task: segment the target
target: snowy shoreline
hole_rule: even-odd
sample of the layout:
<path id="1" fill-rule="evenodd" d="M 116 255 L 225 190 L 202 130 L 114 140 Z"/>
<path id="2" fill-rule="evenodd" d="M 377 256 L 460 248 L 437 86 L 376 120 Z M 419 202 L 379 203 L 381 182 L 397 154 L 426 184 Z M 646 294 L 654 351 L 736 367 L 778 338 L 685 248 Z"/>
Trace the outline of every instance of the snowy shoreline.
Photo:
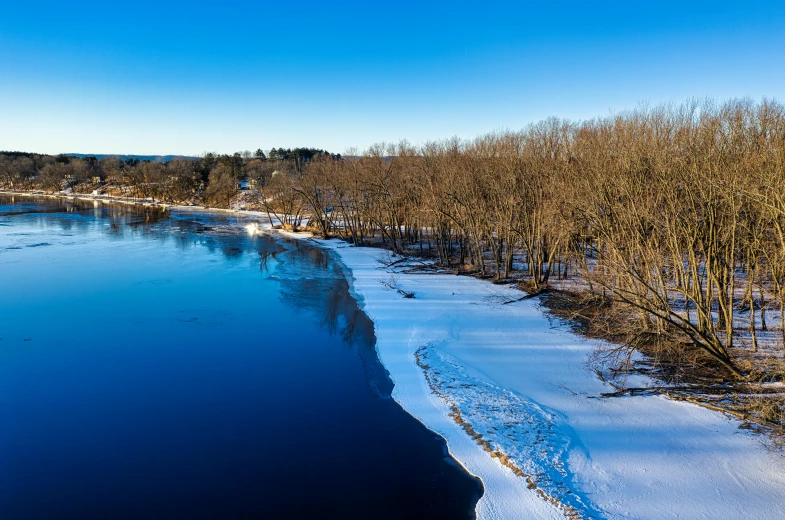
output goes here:
<path id="1" fill-rule="evenodd" d="M 479 519 L 534 518 L 682 518 L 767 519 L 785 516 L 785 457 L 766 446 L 766 438 L 739 428 L 739 421 L 698 406 L 653 395 L 601 399 L 599 393 L 613 391 L 584 365 L 598 343 L 575 336 L 565 325 L 552 323 L 535 299 L 501 304 L 521 295 L 517 290 L 468 277 L 433 274 L 409 274 L 381 266 L 384 250 L 352 246 L 337 240 L 311 239 L 316 244 L 334 253 L 345 267 L 353 295 L 374 323 L 379 357 L 395 384 L 393 398 L 407 411 L 446 440 L 451 454 L 471 473 L 482 480 L 486 491 L 475 508 Z M 410 300 L 386 286 L 391 283 L 416 296 Z"/>
<path id="2" fill-rule="evenodd" d="M 111 204 L 119 204 L 146 207 L 154 207 L 169 210 L 173 209 L 177 210 L 207 212 L 215 212 L 233 214 L 240 216 L 248 216 L 268 220 L 267 216 L 264 212 L 258 211 L 227 208 L 214 208 L 205 206 L 176 204 L 161 202 L 151 198 L 143 198 L 125 197 L 103 194 L 88 194 L 59 192 L 55 193 L 40 191 L 21 191 L 0 189 L 0 194 L 8 196 L 16 196 L 58 199 L 73 199 Z"/>

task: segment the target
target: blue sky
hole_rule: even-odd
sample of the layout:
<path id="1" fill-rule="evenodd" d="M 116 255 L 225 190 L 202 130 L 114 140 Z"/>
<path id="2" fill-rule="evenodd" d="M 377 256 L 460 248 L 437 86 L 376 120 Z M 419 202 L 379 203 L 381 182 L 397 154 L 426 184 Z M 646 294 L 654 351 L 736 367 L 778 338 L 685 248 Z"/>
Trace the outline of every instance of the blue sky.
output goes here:
<path id="1" fill-rule="evenodd" d="M 375 142 L 406 139 L 414 143 L 457 136 L 467 138 L 498 129 L 517 129 L 551 115 L 575 120 L 602 116 L 646 103 L 681 102 L 688 98 L 773 97 L 785 102 L 785 2 L 751 0 L 743 2 L 490 2 L 241 2 L 28 2 L 4 5 L 0 19 L 0 149 L 60 153 L 200 154 L 205 151 L 231 152 L 257 148 L 311 146 L 342 153 L 352 147 L 362 149 Z"/>

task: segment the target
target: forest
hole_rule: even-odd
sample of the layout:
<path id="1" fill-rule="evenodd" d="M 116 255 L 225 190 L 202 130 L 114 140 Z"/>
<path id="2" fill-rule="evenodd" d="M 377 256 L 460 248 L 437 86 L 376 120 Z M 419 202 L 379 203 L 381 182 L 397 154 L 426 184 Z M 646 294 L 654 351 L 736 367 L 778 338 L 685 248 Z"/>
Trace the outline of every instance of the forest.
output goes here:
<path id="1" fill-rule="evenodd" d="M 576 122 L 552 118 L 529 125 L 520 131 L 499 131 L 468 140 L 456 138 L 416 145 L 405 142 L 375 145 L 343 156 L 309 148 L 235 153 L 161 162 L 52 156 L 8 152 L 0 154 L 0 185 L 6 190 L 113 194 L 175 203 L 260 210 L 289 230 L 306 228 L 323 237 L 340 237 L 355 244 L 382 246 L 397 254 L 433 258 L 435 270 L 486 278 L 498 283 L 516 283 L 529 294 L 542 294 L 546 305 L 585 334 L 610 340 L 611 347 L 598 354 L 598 375 L 635 371 L 652 374 L 683 398 L 700 394 L 701 401 L 762 424 L 781 429 L 785 407 L 783 393 L 785 342 L 785 106 L 776 101 L 739 99 L 723 102 L 707 100 L 638 109 L 606 117 Z M 634 393 L 636 388 L 620 387 L 620 393 Z"/>

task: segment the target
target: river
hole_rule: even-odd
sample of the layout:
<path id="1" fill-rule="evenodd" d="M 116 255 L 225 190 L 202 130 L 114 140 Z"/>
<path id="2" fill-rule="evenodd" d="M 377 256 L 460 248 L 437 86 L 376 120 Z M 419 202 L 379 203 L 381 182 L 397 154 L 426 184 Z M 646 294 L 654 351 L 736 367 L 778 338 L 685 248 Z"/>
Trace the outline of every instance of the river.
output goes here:
<path id="1" fill-rule="evenodd" d="M 301 241 L 245 233 L 250 218 L 219 213 L 0 195 L 0 518 L 7 520 L 58 519 L 170 519 L 343 518 L 347 519 L 470 518 L 483 487 L 448 456 L 443 439 L 426 429 L 390 398 L 393 385 L 375 353 L 373 326 L 352 297 L 342 267 L 325 251 Z"/>

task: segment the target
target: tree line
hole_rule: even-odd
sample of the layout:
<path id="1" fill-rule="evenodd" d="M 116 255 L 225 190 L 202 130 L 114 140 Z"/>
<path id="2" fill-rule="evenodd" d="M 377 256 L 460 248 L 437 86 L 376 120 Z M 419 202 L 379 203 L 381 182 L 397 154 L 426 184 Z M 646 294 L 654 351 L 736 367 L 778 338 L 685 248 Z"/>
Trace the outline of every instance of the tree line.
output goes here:
<path id="1" fill-rule="evenodd" d="M 89 190 L 99 178 L 126 194 L 172 202 L 193 201 L 226 208 L 238 195 L 238 182 L 245 179 L 258 204 L 273 220 L 293 229 L 306 225 L 321 236 L 339 236 L 357 245 L 382 245 L 397 253 L 433 256 L 442 267 L 500 281 L 520 281 L 535 293 L 556 284 L 611 305 L 623 323 L 643 335 L 654 335 L 702 353 L 720 371 L 737 380 L 758 376 L 761 369 L 748 361 L 760 353 L 785 352 L 785 107 L 778 101 L 764 100 L 701 101 L 640 109 L 578 123 L 554 118 L 534 123 L 522 130 L 490 133 L 471 140 L 451 139 L 415 146 L 405 142 L 373 145 L 365 152 L 342 156 L 315 149 L 279 149 L 223 155 L 207 154 L 196 160 L 178 159 L 165 163 L 83 159 L 6 153 L 0 155 L 1 182 L 16 189 Z"/>
<path id="2" fill-rule="evenodd" d="M 497 132 L 467 141 L 454 139 L 415 146 L 405 143 L 373 146 L 361 155 L 340 161 L 325 156 L 312 161 L 299 176 L 275 177 L 265 188 L 267 204 L 283 215 L 308 215 L 310 227 L 323 236 L 338 235 L 356 244 L 383 243 L 395 252 L 432 255 L 444 266 L 498 280 L 522 280 L 532 292 L 569 280 L 592 297 L 612 304 L 626 324 L 643 334 L 651 334 L 700 351 L 734 378 L 749 378 L 757 372 L 748 355 L 775 344 L 781 358 L 785 341 L 785 106 L 775 101 L 736 100 L 724 103 L 696 102 L 637 110 L 579 123 L 550 118 L 516 132 Z"/>
<path id="3" fill-rule="evenodd" d="M 73 193 L 90 193 L 95 190 L 112 195 L 154 199 L 168 203 L 196 203 L 214 207 L 227 207 L 238 192 L 241 181 L 261 189 L 278 173 L 287 176 L 300 174 L 305 166 L 315 158 L 326 156 L 338 161 L 341 155 L 314 148 L 273 148 L 266 153 L 260 149 L 253 153 L 249 151 L 226 154 L 205 153 L 197 159 L 177 158 L 166 162 L 106 156 L 99 159 L 93 156 L 77 157 L 63 154 L 55 156 L 21 152 L 0 152 L 0 187 L 25 191 L 38 190 L 55 193 L 67 190 Z"/>

